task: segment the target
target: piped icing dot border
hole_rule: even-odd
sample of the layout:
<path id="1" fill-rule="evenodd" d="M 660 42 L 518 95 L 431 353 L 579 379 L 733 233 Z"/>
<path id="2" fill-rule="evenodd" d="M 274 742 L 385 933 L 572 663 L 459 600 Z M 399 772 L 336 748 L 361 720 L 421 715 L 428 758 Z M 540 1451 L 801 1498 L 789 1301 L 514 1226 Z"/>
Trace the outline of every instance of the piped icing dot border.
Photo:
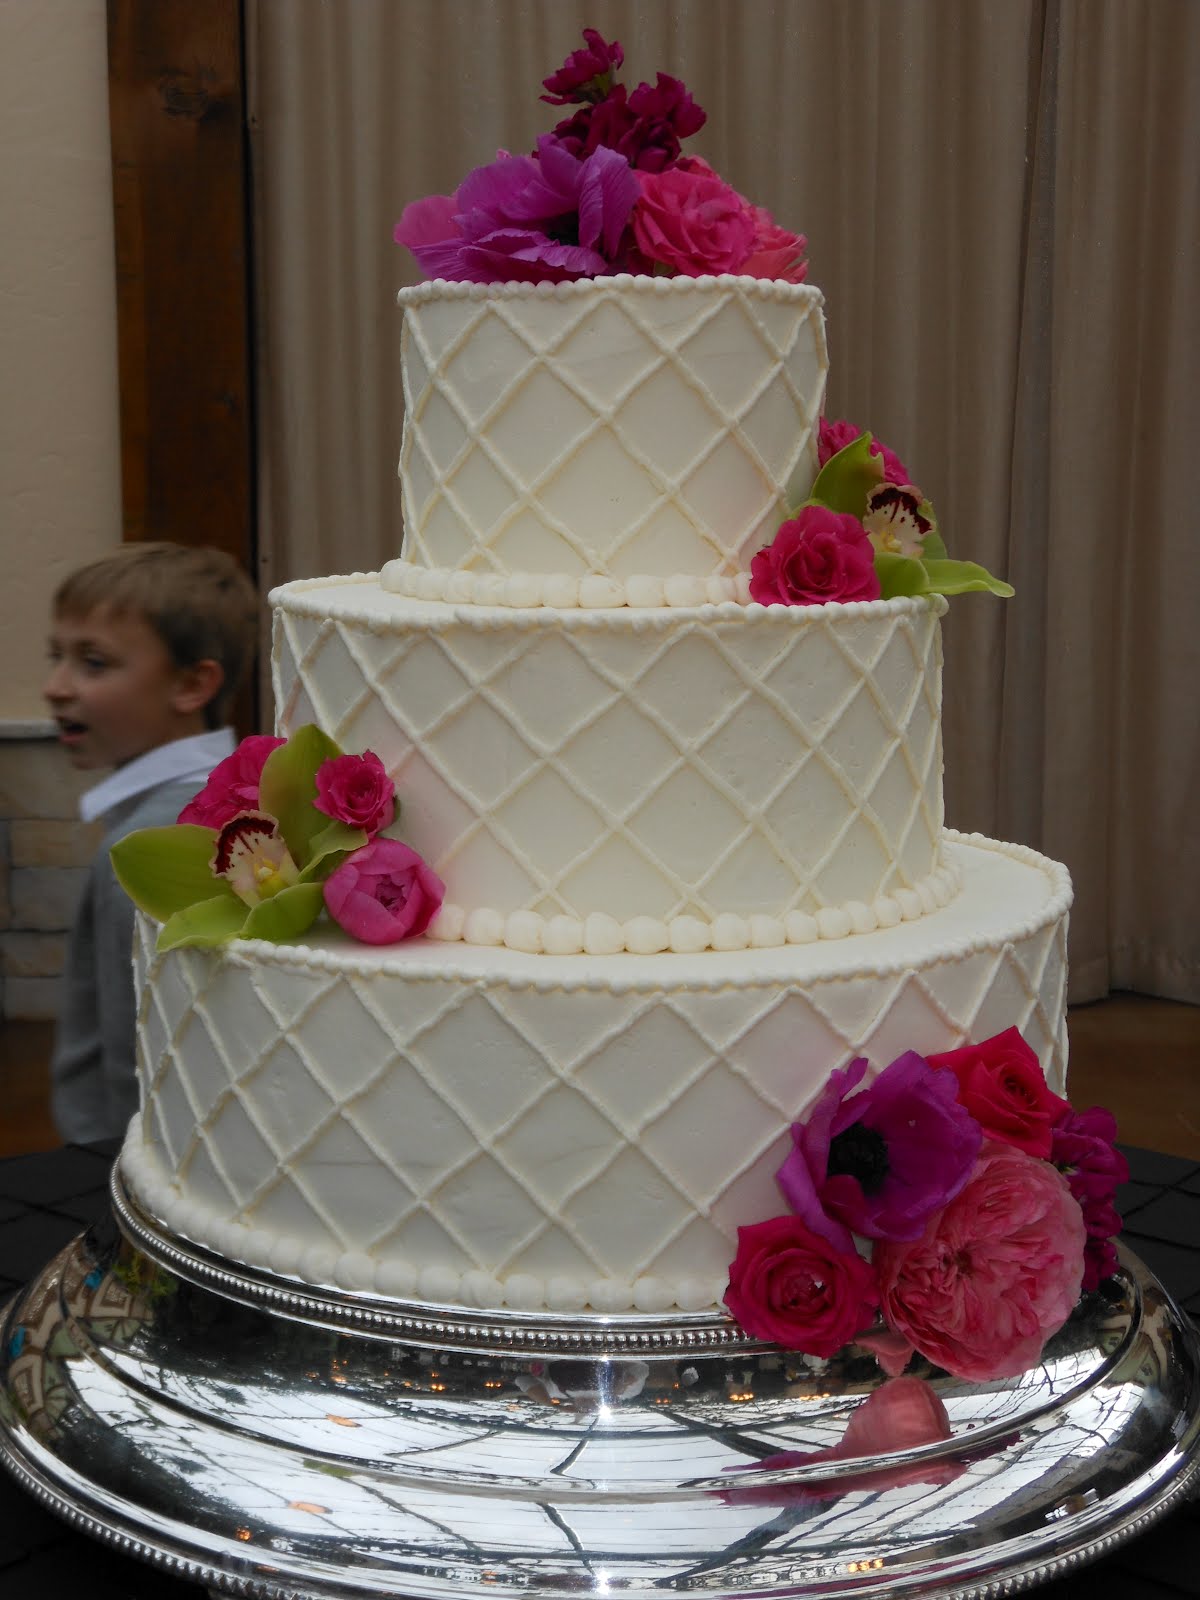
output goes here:
<path id="1" fill-rule="evenodd" d="M 627 580 L 598 573 L 577 574 L 522 572 L 478 572 L 436 567 L 428 569 L 398 558 L 382 567 L 379 582 L 384 591 L 419 600 L 520 609 L 545 607 L 565 611 L 582 610 L 688 608 L 732 603 L 743 606 L 750 604 L 749 575 L 632 575 Z"/>
<path id="2" fill-rule="evenodd" d="M 918 884 L 899 888 L 870 902 L 858 901 L 806 911 L 792 910 L 776 915 L 723 913 L 710 920 L 688 915 L 664 919 L 643 915 L 622 921 L 600 912 L 583 918 L 561 915 L 546 917 L 526 909 L 506 914 L 491 908 L 468 908 L 445 902 L 427 932 L 431 939 L 495 948 L 501 946 L 527 954 L 588 955 L 683 953 L 775 948 L 843 938 L 917 919 L 949 904 L 962 889 L 962 873 L 948 862 Z"/>
<path id="3" fill-rule="evenodd" d="M 685 1276 L 677 1280 L 647 1275 L 632 1281 L 564 1274 L 546 1277 L 520 1271 L 501 1279 L 476 1269 L 463 1270 L 438 1262 L 419 1266 L 398 1255 L 378 1259 L 369 1253 L 260 1227 L 228 1216 L 209 1203 L 184 1195 L 179 1180 L 169 1177 L 146 1138 L 140 1113 L 133 1118 L 120 1158 L 122 1173 L 144 1206 L 160 1221 L 187 1240 L 259 1271 L 267 1271 L 309 1287 L 315 1285 L 403 1300 L 486 1309 L 617 1314 L 632 1312 L 710 1311 L 722 1306 L 726 1277 Z"/>
<path id="4" fill-rule="evenodd" d="M 826 627 L 845 621 L 867 621 L 926 614 L 941 617 L 948 610 L 948 601 L 940 594 L 806 606 L 770 605 L 732 600 L 685 605 L 556 608 L 547 604 L 497 604 L 429 600 L 384 589 L 379 572 L 295 580 L 270 591 L 267 599 L 274 610 L 323 621 L 353 621 L 370 633 L 385 634 L 398 627 L 407 629 L 416 613 L 427 630 L 466 624 L 482 630 L 523 628 L 667 630 L 683 620 L 705 623 L 736 622 L 750 626 Z M 355 607 L 354 599 L 366 602 Z"/>
<path id="5" fill-rule="evenodd" d="M 397 291 L 397 302 L 401 307 L 451 299 L 475 301 L 518 300 L 527 301 L 566 301 L 585 297 L 600 298 L 618 291 L 623 297 L 634 293 L 651 297 L 710 295 L 736 290 L 747 298 L 769 301 L 807 303 L 817 308 L 824 305 L 824 294 L 816 286 L 735 274 L 723 274 L 693 277 L 660 277 L 622 273 L 608 276 L 562 282 L 509 282 L 484 284 L 453 280 L 430 279 Z"/>

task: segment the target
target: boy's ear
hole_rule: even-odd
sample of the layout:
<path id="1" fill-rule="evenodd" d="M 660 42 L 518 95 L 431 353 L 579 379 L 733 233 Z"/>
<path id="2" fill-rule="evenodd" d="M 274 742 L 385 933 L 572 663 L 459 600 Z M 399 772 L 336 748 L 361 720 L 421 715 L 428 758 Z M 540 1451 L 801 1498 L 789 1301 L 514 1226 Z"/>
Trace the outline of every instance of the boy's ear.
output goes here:
<path id="1" fill-rule="evenodd" d="M 182 714 L 191 714 L 202 710 L 218 695 L 224 684 L 225 672 L 221 664 L 214 659 L 206 658 L 177 671 L 173 702 L 176 711 Z"/>

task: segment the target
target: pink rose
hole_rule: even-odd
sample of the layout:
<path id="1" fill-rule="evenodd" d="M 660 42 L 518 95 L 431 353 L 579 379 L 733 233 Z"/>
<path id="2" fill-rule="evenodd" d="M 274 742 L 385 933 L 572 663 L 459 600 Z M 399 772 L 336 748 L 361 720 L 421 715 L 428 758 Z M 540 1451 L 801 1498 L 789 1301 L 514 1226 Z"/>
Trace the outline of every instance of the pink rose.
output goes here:
<path id="1" fill-rule="evenodd" d="M 326 760 L 317 771 L 315 777 L 317 796 L 313 803 L 317 811 L 373 835 L 390 824 L 395 814 L 395 792 L 393 783 L 379 758 L 369 750 L 360 755 L 345 754 Z"/>
<path id="2" fill-rule="evenodd" d="M 884 1319 L 928 1360 L 971 1382 L 1018 1375 L 1036 1362 L 1047 1339 L 1065 1323 L 1079 1297 L 1083 1273 L 1085 1232 L 1082 1214 L 1063 1177 L 1051 1165 L 1010 1146 L 986 1144 L 972 1180 L 930 1223 L 917 1242 L 879 1241 L 873 1255 Z"/>
<path id="3" fill-rule="evenodd" d="M 873 546 L 859 519 L 814 505 L 804 507 L 796 517 L 782 524 L 771 544 L 755 554 L 751 563 L 750 595 L 759 604 L 820 604 L 828 602 L 868 601 L 880 598 L 881 588 L 875 569 Z"/>
<path id="4" fill-rule="evenodd" d="M 324 902 L 331 916 L 352 938 L 370 944 L 391 944 L 423 933 L 441 906 L 445 885 L 414 850 L 398 841 L 378 838 L 350 855 L 324 882 Z"/>
<path id="5" fill-rule="evenodd" d="M 926 1057 L 932 1067 L 954 1071 L 959 1083 L 958 1100 L 976 1119 L 988 1137 L 1016 1147 L 1044 1160 L 1050 1158 L 1054 1126 L 1069 1109 L 1068 1103 L 1048 1088 L 1037 1056 L 1014 1026 L 983 1042 Z"/>
<path id="6" fill-rule="evenodd" d="M 861 435 L 862 429 L 846 421 L 829 422 L 823 416 L 820 422 L 818 438 L 818 461 L 821 466 Z M 883 479 L 887 482 L 902 486 L 910 484 L 912 479 L 906 468 L 893 451 L 874 438 L 869 450 L 870 455 L 880 459 Z"/>
<path id="7" fill-rule="evenodd" d="M 729 1312 L 750 1335 L 822 1358 L 830 1356 L 872 1322 L 877 1301 L 871 1266 L 853 1251 L 843 1251 L 793 1217 L 783 1216 L 738 1229 L 738 1246 L 725 1299 Z"/>
<path id="8" fill-rule="evenodd" d="M 242 740 L 234 752 L 213 769 L 204 788 L 184 807 L 177 819 L 178 823 L 197 824 L 219 830 L 229 821 L 244 812 L 257 812 L 259 805 L 259 786 L 262 769 L 271 752 L 286 741 L 280 738 L 264 735 L 252 735 Z"/>
<path id="9" fill-rule="evenodd" d="M 642 195 L 632 210 L 632 225 L 636 246 L 647 259 L 688 277 L 739 271 L 754 247 L 756 232 L 752 209 L 738 193 L 712 173 L 675 168 L 659 172 L 638 172 Z"/>

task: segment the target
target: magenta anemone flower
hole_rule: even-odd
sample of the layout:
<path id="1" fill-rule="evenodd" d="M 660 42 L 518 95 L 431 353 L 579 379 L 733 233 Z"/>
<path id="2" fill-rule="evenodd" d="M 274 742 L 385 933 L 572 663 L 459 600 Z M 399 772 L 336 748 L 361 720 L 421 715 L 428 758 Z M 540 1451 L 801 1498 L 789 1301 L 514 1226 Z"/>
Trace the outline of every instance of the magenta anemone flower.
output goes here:
<path id="1" fill-rule="evenodd" d="M 914 1051 L 897 1058 L 862 1092 L 851 1094 L 866 1074 L 868 1062 L 862 1057 L 833 1072 L 806 1122 L 792 1126 L 794 1147 L 776 1176 L 790 1207 L 815 1231 L 845 1247 L 854 1232 L 868 1238 L 904 1241 L 920 1238 L 927 1220 L 964 1189 L 979 1155 L 983 1135 L 977 1122 L 958 1102 L 956 1085 L 938 1081 L 944 1077 Z"/>
<path id="2" fill-rule="evenodd" d="M 436 197 L 406 208 L 393 234 L 397 242 L 409 247 L 428 277 L 486 283 L 510 280 L 559 281 L 610 274 L 615 268 L 630 213 L 640 190 L 629 164 L 610 150 L 598 150 L 581 162 L 547 135 L 541 138 L 537 156 L 503 156 L 469 174 L 452 198 Z"/>

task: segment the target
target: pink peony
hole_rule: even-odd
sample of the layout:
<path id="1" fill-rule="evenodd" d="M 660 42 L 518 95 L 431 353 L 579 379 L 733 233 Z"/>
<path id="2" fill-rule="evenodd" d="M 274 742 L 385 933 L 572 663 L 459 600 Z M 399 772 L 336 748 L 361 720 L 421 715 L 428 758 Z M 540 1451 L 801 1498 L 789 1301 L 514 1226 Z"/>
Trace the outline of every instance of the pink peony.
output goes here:
<path id="1" fill-rule="evenodd" d="M 317 794 L 314 805 L 317 810 L 332 818 L 373 835 L 390 824 L 395 816 L 395 791 L 393 783 L 380 759 L 369 750 L 360 755 L 345 754 L 326 760 L 316 772 L 315 779 Z"/>
<path id="2" fill-rule="evenodd" d="M 445 885 L 414 850 L 398 841 L 378 838 L 350 855 L 324 882 L 324 904 L 332 917 L 354 940 L 377 945 L 391 944 L 423 933 L 441 906 Z"/>
<path id="3" fill-rule="evenodd" d="M 1044 1159 L 1050 1158 L 1054 1125 L 1070 1109 L 1068 1103 L 1049 1089 L 1035 1052 L 1022 1038 L 1016 1026 L 982 1042 L 926 1057 L 932 1067 L 953 1071 L 958 1080 L 958 1100 L 977 1120 L 988 1137 Z"/>
<path id="4" fill-rule="evenodd" d="M 870 601 L 879 598 L 881 589 L 874 565 L 874 552 L 868 535 L 858 519 L 812 504 L 781 525 L 772 543 L 755 554 L 751 563 L 750 595 L 759 604 L 820 604 L 828 602 Z"/>
<path id="5" fill-rule="evenodd" d="M 880 1241 L 873 1255 L 884 1319 L 928 1360 L 971 1382 L 1018 1375 L 1036 1362 L 1047 1339 L 1065 1323 L 1079 1296 L 1083 1274 L 1085 1233 L 1082 1214 L 1063 1177 L 1050 1165 L 1010 1146 L 986 1143 L 973 1177 L 957 1197 L 931 1221 L 917 1242 Z"/>
<path id="6" fill-rule="evenodd" d="M 731 1266 L 725 1304 L 747 1333 L 822 1358 L 830 1356 L 872 1322 L 877 1300 L 871 1266 L 853 1251 L 842 1251 L 796 1218 L 787 1215 L 738 1229 L 737 1255 Z"/>
<path id="7" fill-rule="evenodd" d="M 619 69 L 624 60 L 623 47 L 617 42 L 607 43 L 595 28 L 583 28 L 586 48 L 574 50 L 558 70 L 543 80 L 543 87 L 548 91 L 539 98 L 550 104 L 560 105 L 599 100 L 612 88 L 614 70 Z"/>
<path id="8" fill-rule="evenodd" d="M 638 174 L 642 192 L 632 214 L 632 228 L 638 249 L 650 261 L 687 277 L 739 271 L 753 249 L 757 230 L 751 209 L 737 192 L 711 173 L 673 168 L 664 172 Z"/>
<path id="9" fill-rule="evenodd" d="M 766 1484 L 744 1489 L 732 1488 L 719 1491 L 725 1503 L 762 1504 L 786 1504 L 834 1498 L 850 1492 L 875 1492 L 915 1483 L 939 1485 L 952 1481 L 966 1471 L 966 1463 L 951 1456 L 916 1459 L 908 1463 L 872 1467 L 870 1458 L 905 1451 L 914 1451 L 950 1440 L 952 1432 L 945 1406 L 927 1381 L 916 1377 L 897 1377 L 883 1383 L 855 1406 L 841 1440 L 831 1447 L 805 1452 L 791 1451 L 772 1454 L 748 1466 L 728 1469 L 734 1471 L 792 1471 L 815 1463 L 862 1459 L 862 1471 L 851 1476 Z"/>
<path id="10" fill-rule="evenodd" d="M 846 421 L 829 422 L 823 416 L 820 422 L 818 440 L 818 461 L 821 466 L 861 435 L 862 429 Z M 903 486 L 910 484 L 911 478 L 906 468 L 895 454 L 878 440 L 873 438 L 869 454 L 880 459 L 884 481 Z"/>
<path id="11" fill-rule="evenodd" d="M 252 735 L 242 740 L 235 751 L 213 769 L 204 788 L 183 808 L 177 819 L 178 823 L 195 824 L 219 829 L 243 812 L 257 812 L 259 803 L 259 785 L 262 769 L 272 751 L 284 743 L 283 739 L 265 735 Z"/>
<path id="12" fill-rule="evenodd" d="M 1128 1162 L 1115 1145 L 1117 1126 L 1111 1112 L 1097 1106 L 1078 1113 L 1068 1107 L 1053 1129 L 1050 1160 L 1067 1178 L 1068 1185 L 1082 1211 L 1087 1235 L 1083 1288 L 1085 1292 L 1094 1289 L 1117 1269 L 1118 1260 L 1114 1240 L 1123 1225 L 1114 1205 L 1117 1188 L 1129 1179 Z"/>

